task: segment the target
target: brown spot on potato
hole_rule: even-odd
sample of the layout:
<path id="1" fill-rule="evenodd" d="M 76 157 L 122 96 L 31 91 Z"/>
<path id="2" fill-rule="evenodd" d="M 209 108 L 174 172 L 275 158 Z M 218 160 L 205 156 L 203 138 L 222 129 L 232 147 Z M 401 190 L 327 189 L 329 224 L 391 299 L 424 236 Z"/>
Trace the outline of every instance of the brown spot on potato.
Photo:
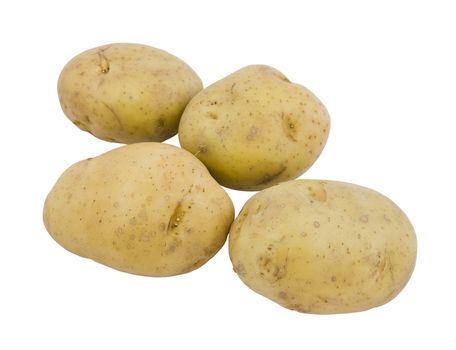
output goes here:
<path id="1" fill-rule="evenodd" d="M 319 221 L 315 221 L 314 220 L 313 225 L 315 228 L 319 228 L 320 226 L 320 222 Z"/>
<path id="2" fill-rule="evenodd" d="M 160 119 L 157 119 L 155 124 L 156 126 L 156 130 L 160 132 L 164 129 L 165 125 L 165 120 L 162 118 L 158 118 Z"/>
<path id="3" fill-rule="evenodd" d="M 79 128 L 84 131 L 89 131 L 89 129 L 85 123 L 78 120 L 74 120 L 72 121 L 74 125 L 75 125 Z"/>
<path id="4" fill-rule="evenodd" d="M 269 205 L 267 202 L 266 204 L 262 205 L 264 204 L 258 204 L 254 210 L 253 211 L 253 215 L 257 215 L 265 211 L 269 206 Z"/>
<path id="5" fill-rule="evenodd" d="M 119 116 L 114 110 L 113 108 L 106 103 L 102 101 L 102 105 L 104 105 L 107 110 L 108 108 L 108 110 L 118 125 L 120 129 L 123 129 L 124 127 L 120 117 Z"/>
<path id="6" fill-rule="evenodd" d="M 369 221 L 368 215 L 361 215 L 359 219 L 361 222 L 366 223 Z"/>
<path id="7" fill-rule="evenodd" d="M 324 297 L 318 295 L 317 298 L 319 300 L 324 303 L 328 303 L 328 299 Z"/>
<path id="8" fill-rule="evenodd" d="M 204 264 L 207 260 L 207 258 L 205 257 L 201 257 L 195 261 L 190 263 L 191 264 L 182 271 L 184 271 L 188 272 L 197 268 Z"/>
<path id="9" fill-rule="evenodd" d="M 286 166 L 282 165 L 280 169 L 274 173 L 264 175 L 256 185 L 258 186 L 263 185 L 265 185 L 277 179 L 287 168 Z"/>
<path id="10" fill-rule="evenodd" d="M 391 261 L 391 257 L 389 253 L 385 251 L 386 258 L 387 260 L 387 264 L 390 275 L 391 281 L 392 279 L 393 284 L 395 284 L 395 278 L 393 265 Z"/>
<path id="11" fill-rule="evenodd" d="M 235 272 L 240 276 L 246 276 L 247 273 L 245 267 L 242 263 L 239 263 L 234 266 L 233 267 L 234 272 Z"/>
<path id="12" fill-rule="evenodd" d="M 316 200 L 320 202 L 326 202 L 327 198 L 327 193 L 325 187 L 325 183 L 321 181 L 321 182 L 316 183 L 311 186 L 308 186 L 307 189 L 311 197 Z"/>
<path id="13" fill-rule="evenodd" d="M 207 145 L 203 143 L 199 143 L 197 147 L 198 149 L 199 150 L 195 153 L 195 157 L 196 156 L 201 153 L 202 154 L 204 154 L 208 152 L 208 150 Z"/>
<path id="14" fill-rule="evenodd" d="M 235 239 L 234 233 L 239 234 L 239 233 L 241 230 L 244 222 L 249 214 L 247 209 L 244 207 L 240 212 L 238 216 L 233 224 L 233 227 L 236 226 L 236 230 L 231 233 L 231 239 Z"/>
<path id="15" fill-rule="evenodd" d="M 218 117 L 217 113 L 213 112 L 208 112 L 206 115 L 210 118 L 216 120 L 218 119 Z"/>
<path id="16" fill-rule="evenodd" d="M 280 299 L 287 299 L 287 293 L 284 291 L 280 291 L 278 296 L 279 296 Z"/>
<path id="17" fill-rule="evenodd" d="M 167 244 L 167 248 L 166 251 L 168 254 L 173 253 L 175 252 L 178 247 L 182 244 L 182 240 L 176 237 L 175 236 L 169 244 Z"/>
<path id="18" fill-rule="evenodd" d="M 269 255 L 262 255 L 258 257 L 257 261 L 260 272 L 260 275 L 264 277 L 271 282 L 275 282 L 281 279 L 285 276 L 287 272 L 288 262 L 288 250 L 286 255 L 282 262 L 278 255 L 273 258 Z"/>
<path id="19" fill-rule="evenodd" d="M 230 92 L 233 96 L 234 94 L 234 89 L 236 85 L 236 83 L 234 83 L 231 85 Z"/>
<path id="20" fill-rule="evenodd" d="M 215 253 L 216 249 L 214 246 L 208 246 L 204 248 L 204 252 L 206 256 L 211 256 Z"/>

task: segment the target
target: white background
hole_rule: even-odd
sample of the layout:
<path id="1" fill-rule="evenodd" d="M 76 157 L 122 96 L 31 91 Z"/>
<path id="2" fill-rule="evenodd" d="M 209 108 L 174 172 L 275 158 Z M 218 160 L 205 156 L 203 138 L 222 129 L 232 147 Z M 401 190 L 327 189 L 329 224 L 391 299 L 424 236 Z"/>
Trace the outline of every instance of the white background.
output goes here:
<path id="1" fill-rule="evenodd" d="M 456 14 L 451 1 L 206 1 L 54 1 L 4 1 L 0 6 L 0 35 L 1 201 L 2 225 L 0 237 L 0 349 L 357 349 L 416 348 L 455 349 L 456 280 L 454 255 L 456 246 L 455 209 L 456 27 Z M 307 86 L 325 103 L 331 115 L 332 126 L 329 141 L 318 162 L 302 177 L 348 181 L 376 189 L 393 199 L 407 214 L 416 228 L 419 246 L 415 273 L 402 293 L 389 304 L 361 313 L 324 316 L 301 314 L 281 307 L 246 288 L 232 270 L 226 246 L 202 268 L 189 274 L 170 278 L 147 278 L 122 273 L 67 252 L 52 240 L 42 225 L 42 206 L 46 195 L 63 170 L 80 159 L 94 156 L 119 145 L 104 142 L 78 130 L 65 118 L 58 103 L 56 84 L 59 72 L 71 57 L 91 47 L 114 42 L 138 42 L 166 50 L 185 60 L 200 76 L 206 86 L 247 64 L 266 63 L 281 70 L 291 80 Z M 229 191 L 238 211 L 252 193 Z M 177 145 L 177 137 L 167 141 Z"/>

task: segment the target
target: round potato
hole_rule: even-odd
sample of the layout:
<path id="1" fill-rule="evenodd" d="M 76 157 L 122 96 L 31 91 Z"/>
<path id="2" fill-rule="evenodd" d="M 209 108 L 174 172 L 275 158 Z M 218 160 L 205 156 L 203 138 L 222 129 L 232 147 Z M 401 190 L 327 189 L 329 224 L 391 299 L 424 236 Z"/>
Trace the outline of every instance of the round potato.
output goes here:
<path id="1" fill-rule="evenodd" d="M 204 163 L 217 181 L 227 187 L 240 190 L 259 190 L 280 182 L 296 178 L 308 169 L 319 156 L 327 140 L 330 124 L 328 112 L 320 101 L 305 87 L 292 83 L 281 73 L 274 68 L 262 65 L 252 65 L 244 68 L 213 84 L 196 95 L 186 107 L 179 126 L 179 139 L 182 147 L 194 154 Z"/>
<path id="2" fill-rule="evenodd" d="M 166 144 L 152 143 L 139 143 L 118 148 L 94 158 L 78 162 L 65 171 L 48 195 L 44 207 L 44 222 L 48 231 L 57 242 L 69 251 L 119 270 L 135 274 L 151 276 L 167 276 L 185 273 L 198 268 L 211 258 L 223 245 L 234 216 L 234 210 L 230 198 L 212 177 L 202 163 L 187 151 Z"/>
<path id="3" fill-rule="evenodd" d="M 155 141 L 160 142 L 169 138 L 177 133 L 179 120 L 186 105 L 193 96 L 202 89 L 201 80 L 189 66 L 178 58 L 164 51 L 143 45 L 120 43 L 97 47 L 79 54 L 67 63 L 60 75 L 58 82 L 58 95 L 64 113 L 76 126 L 103 140 L 122 143 L 132 143 L 146 141 Z"/>
<path id="4" fill-rule="evenodd" d="M 375 191 L 355 185 L 341 182 L 310 180 L 297 180 L 283 183 L 260 192 L 252 197 L 246 204 L 232 226 L 229 235 L 229 250 L 234 269 L 245 284 L 255 291 L 287 308 L 307 313 L 328 314 L 361 311 L 384 304 L 395 297 L 408 282 L 415 265 L 417 244 L 414 229 L 404 213 L 392 201 Z"/>

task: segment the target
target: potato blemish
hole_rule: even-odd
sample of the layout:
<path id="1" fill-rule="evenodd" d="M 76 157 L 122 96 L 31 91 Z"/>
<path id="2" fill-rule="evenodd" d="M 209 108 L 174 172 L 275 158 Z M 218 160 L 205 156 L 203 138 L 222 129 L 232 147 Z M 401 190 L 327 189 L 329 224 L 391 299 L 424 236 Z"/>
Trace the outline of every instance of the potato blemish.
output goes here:
<path id="1" fill-rule="evenodd" d="M 264 185 L 269 183 L 273 181 L 279 177 L 282 173 L 284 173 L 287 168 L 286 166 L 282 165 L 280 169 L 274 173 L 270 174 L 267 174 L 261 178 L 261 180 L 256 184 L 259 185 Z"/>
<path id="2" fill-rule="evenodd" d="M 107 50 L 105 49 L 100 49 L 98 53 L 99 61 L 100 72 L 104 74 L 108 73 L 110 70 L 110 65 L 109 61 L 103 52 Z"/>
<path id="3" fill-rule="evenodd" d="M 270 282 L 273 283 L 281 279 L 285 276 L 287 272 L 288 262 L 288 249 L 287 252 L 284 256 L 278 252 L 273 256 L 268 254 L 260 255 L 257 260 L 260 275 Z"/>
<path id="4" fill-rule="evenodd" d="M 178 202 L 171 216 L 170 217 L 168 224 L 168 229 L 167 227 L 168 232 L 173 230 L 177 228 L 182 221 L 183 218 L 185 214 L 185 211 L 183 210 L 181 201 L 179 202 Z"/>
<path id="5" fill-rule="evenodd" d="M 218 117 L 217 113 L 213 112 L 208 112 L 206 115 L 211 119 L 217 120 L 218 118 Z"/>
<path id="6" fill-rule="evenodd" d="M 297 127 L 296 122 L 291 114 L 286 114 L 282 112 L 281 114 L 282 124 L 283 129 L 285 134 L 288 138 L 294 142 L 297 142 Z"/>
<path id="7" fill-rule="evenodd" d="M 313 183 L 312 185 L 308 186 L 307 187 L 308 192 L 312 199 L 316 200 L 320 202 L 325 202 L 327 199 L 327 193 L 325 187 L 325 183 L 321 181 L 322 182 Z"/>

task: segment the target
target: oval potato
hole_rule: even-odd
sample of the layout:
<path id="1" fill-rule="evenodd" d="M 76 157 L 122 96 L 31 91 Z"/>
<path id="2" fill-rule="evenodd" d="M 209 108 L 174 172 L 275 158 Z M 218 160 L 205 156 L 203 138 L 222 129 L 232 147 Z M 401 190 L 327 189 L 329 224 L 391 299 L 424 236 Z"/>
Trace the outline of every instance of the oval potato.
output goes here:
<path id="1" fill-rule="evenodd" d="M 359 186 L 342 182 L 311 180 L 297 180 L 283 183 L 257 193 L 245 205 L 230 229 L 229 240 L 230 257 L 235 270 L 243 282 L 253 290 L 287 308 L 307 313 L 328 314 L 361 311 L 384 304 L 395 297 L 405 286 L 411 275 L 415 265 L 417 244 L 414 229 L 404 213 L 391 200 L 372 190 Z"/>
<path id="2" fill-rule="evenodd" d="M 58 243 L 71 252 L 125 272 L 150 276 L 167 276 L 181 274 L 198 268 L 211 258 L 223 245 L 234 216 L 233 204 L 225 192 L 211 176 L 202 163 L 186 151 L 166 144 L 152 143 L 139 143 L 118 148 L 94 158 L 78 162 L 65 171 L 50 192 L 44 206 L 44 223 L 49 233 Z"/>
<path id="3" fill-rule="evenodd" d="M 177 57 L 159 49 L 139 44 L 119 43 L 97 47 L 84 52 L 71 59 L 62 70 L 58 82 L 58 96 L 65 115 L 79 128 L 103 140 L 122 143 L 130 143 L 146 141 L 164 141 L 177 133 L 179 120 L 186 105 L 193 96 L 202 89 L 201 80 L 189 66 Z"/>
<path id="4" fill-rule="evenodd" d="M 207 167 L 216 180 L 224 186 L 240 190 L 260 190 L 280 182 L 296 178 L 307 170 L 315 161 L 322 151 L 329 133 L 330 122 L 327 110 L 314 94 L 304 87 L 290 82 L 283 74 L 274 68 L 262 65 L 252 65 L 244 68 L 230 75 L 201 91 L 190 101 L 182 116 L 179 127 L 179 138 L 181 146 L 197 156 Z"/>

